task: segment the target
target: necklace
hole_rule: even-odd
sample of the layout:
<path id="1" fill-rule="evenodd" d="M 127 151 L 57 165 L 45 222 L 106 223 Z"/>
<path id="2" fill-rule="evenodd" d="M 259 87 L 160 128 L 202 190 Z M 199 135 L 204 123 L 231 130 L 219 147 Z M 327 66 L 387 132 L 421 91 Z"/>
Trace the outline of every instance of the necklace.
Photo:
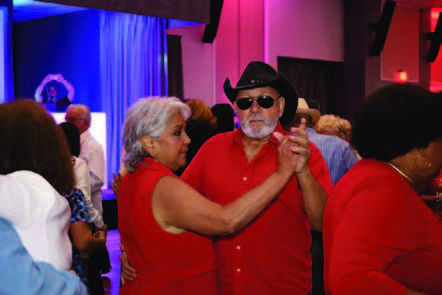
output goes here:
<path id="1" fill-rule="evenodd" d="M 410 184 L 413 189 L 415 189 L 415 186 L 413 182 L 409 176 L 407 175 L 397 167 L 393 164 L 389 162 L 386 163 L 390 166 L 396 171 Z"/>

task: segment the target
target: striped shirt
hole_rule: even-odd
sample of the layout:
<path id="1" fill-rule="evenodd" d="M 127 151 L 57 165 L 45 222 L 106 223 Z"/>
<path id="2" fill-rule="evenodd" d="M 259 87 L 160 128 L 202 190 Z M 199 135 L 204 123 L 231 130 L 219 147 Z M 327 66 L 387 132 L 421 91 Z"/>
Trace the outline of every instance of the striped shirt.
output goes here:
<path id="1" fill-rule="evenodd" d="M 342 176 L 346 174 L 351 167 L 358 162 L 359 158 L 351 148 L 347 142 L 336 136 L 326 135 L 322 134 L 318 134 L 315 130 L 311 128 L 307 128 L 308 136 L 310 141 L 312 142 L 318 147 L 322 154 L 327 166 L 330 173 L 333 185 L 336 185 Z"/>

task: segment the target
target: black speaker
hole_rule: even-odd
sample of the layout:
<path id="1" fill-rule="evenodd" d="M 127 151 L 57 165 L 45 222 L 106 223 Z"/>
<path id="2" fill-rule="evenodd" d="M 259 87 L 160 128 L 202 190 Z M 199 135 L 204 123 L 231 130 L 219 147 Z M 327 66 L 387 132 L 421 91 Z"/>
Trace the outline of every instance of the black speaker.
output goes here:
<path id="1" fill-rule="evenodd" d="M 427 33 L 426 36 L 427 40 L 431 40 L 431 42 L 426 60 L 428 62 L 434 62 L 439 52 L 439 50 L 441 45 L 442 37 L 442 13 L 440 13 L 439 16 L 436 27 L 433 33 Z"/>
<path id="2" fill-rule="evenodd" d="M 384 4 L 383 8 L 379 22 L 375 23 L 370 26 L 371 31 L 375 31 L 375 37 L 371 47 L 369 51 L 369 55 L 374 56 L 379 56 L 384 46 L 390 26 L 396 5 L 396 2 L 391 0 L 387 0 Z"/>
<path id="3" fill-rule="evenodd" d="M 205 26 L 204 34 L 203 37 L 202 41 L 206 43 L 212 43 L 214 40 L 216 36 L 218 29 L 221 13 L 223 5 L 224 0 L 211 0 L 210 3 L 210 23 Z"/>

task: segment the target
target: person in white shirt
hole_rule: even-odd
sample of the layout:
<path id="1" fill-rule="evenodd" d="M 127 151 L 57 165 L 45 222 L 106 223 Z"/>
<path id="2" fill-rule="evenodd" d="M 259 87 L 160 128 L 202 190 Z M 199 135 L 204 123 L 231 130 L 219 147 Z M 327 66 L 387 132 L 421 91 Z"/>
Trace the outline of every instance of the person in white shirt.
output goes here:
<path id="1" fill-rule="evenodd" d="M 59 124 L 65 135 L 68 142 L 74 166 L 74 170 L 76 181 L 75 187 L 82 191 L 89 215 L 90 215 L 91 221 L 99 229 L 105 229 L 107 228 L 104 223 L 101 215 L 92 203 L 91 198 L 91 189 L 89 177 L 89 169 L 87 163 L 83 159 L 79 158 L 80 154 L 80 133 L 78 129 L 74 123 L 68 122 L 64 122 Z"/>
<path id="2" fill-rule="evenodd" d="M 91 124 L 91 115 L 90 110 L 87 106 L 81 105 L 70 105 L 66 113 L 65 120 L 75 124 L 79 130 L 81 135 L 81 147 L 80 158 L 86 161 L 89 171 L 89 178 L 91 189 L 91 200 L 94 207 L 99 213 L 101 217 L 103 213 L 101 189 L 104 183 L 104 173 L 105 165 L 103 149 L 96 139 L 91 134 L 89 131 Z"/>
<path id="3" fill-rule="evenodd" d="M 74 186 L 75 180 L 68 146 L 53 119 L 37 102 L 29 100 L 20 100 L 12 103 L 0 105 L 0 170 L 0 217 L 9 221 L 14 227 L 27 250 L 35 261 L 48 262 L 59 270 L 70 270 L 72 257 L 71 244 L 68 235 L 70 212 L 68 201 L 62 196 L 70 193 Z"/>

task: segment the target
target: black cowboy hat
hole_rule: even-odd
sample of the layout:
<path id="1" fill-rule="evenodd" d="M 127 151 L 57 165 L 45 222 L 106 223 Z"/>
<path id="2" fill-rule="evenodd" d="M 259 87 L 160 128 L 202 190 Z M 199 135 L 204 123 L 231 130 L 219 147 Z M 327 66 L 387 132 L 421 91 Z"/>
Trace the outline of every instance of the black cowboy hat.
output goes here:
<path id="1" fill-rule="evenodd" d="M 285 105 L 283 114 L 279 119 L 282 125 L 286 125 L 291 122 L 296 112 L 298 101 L 298 96 L 297 92 L 288 79 L 284 74 L 277 73 L 275 69 L 266 63 L 258 61 L 253 61 L 248 64 L 240 78 L 235 88 L 232 87 L 229 79 L 227 77 L 224 83 L 224 91 L 229 100 L 233 103 L 236 101 L 238 91 L 242 90 L 251 89 L 269 86 L 277 90 L 285 100 Z"/>

